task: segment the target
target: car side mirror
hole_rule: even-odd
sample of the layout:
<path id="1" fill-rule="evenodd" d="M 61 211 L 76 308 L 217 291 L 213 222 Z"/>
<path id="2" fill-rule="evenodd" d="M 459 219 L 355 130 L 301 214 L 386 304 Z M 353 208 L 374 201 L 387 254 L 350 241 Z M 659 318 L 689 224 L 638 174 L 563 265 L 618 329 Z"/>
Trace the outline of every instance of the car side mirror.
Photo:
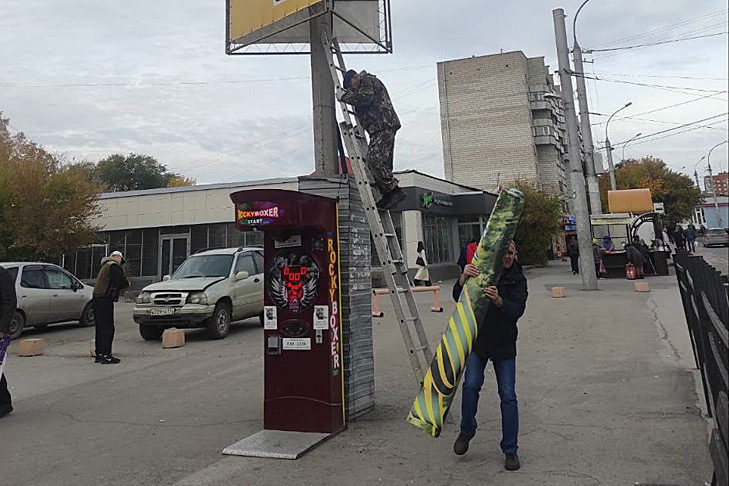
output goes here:
<path id="1" fill-rule="evenodd" d="M 76 292 L 84 287 L 78 282 L 74 281 L 73 283 L 72 281 L 71 289 L 75 292 Z"/>
<path id="2" fill-rule="evenodd" d="M 162 279 L 162 281 L 169 281 L 171 277 L 170 275 L 164 275 Z"/>
<path id="3" fill-rule="evenodd" d="M 239 281 L 247 279 L 250 276 L 248 272 L 246 271 L 240 271 L 236 273 L 235 278 L 236 281 Z"/>

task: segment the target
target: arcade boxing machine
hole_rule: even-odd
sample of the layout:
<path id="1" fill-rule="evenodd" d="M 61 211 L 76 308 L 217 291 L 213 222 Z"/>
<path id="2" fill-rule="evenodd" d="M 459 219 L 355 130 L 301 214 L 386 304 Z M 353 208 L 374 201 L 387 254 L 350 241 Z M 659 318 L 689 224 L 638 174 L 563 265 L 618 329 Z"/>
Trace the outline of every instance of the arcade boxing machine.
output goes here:
<path id="1" fill-rule="evenodd" d="M 312 445 L 345 428 L 345 406 L 343 398 L 343 380 L 341 312 L 337 204 L 333 199 L 298 192 L 279 190 L 247 190 L 230 194 L 235 207 L 237 229 L 244 231 L 258 230 L 264 232 L 264 430 L 224 450 L 224 454 L 282 457 L 276 453 L 251 453 L 251 448 L 268 449 L 271 441 L 290 442 L 286 437 L 305 437 L 295 433 L 311 433 Z M 275 434 L 276 430 L 290 434 Z"/>

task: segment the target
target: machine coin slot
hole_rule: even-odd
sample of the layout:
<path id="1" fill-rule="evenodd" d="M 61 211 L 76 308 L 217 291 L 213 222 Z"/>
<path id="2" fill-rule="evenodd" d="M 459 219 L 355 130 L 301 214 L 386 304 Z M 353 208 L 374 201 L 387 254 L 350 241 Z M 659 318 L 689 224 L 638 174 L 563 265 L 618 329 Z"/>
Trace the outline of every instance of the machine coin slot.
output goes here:
<path id="1" fill-rule="evenodd" d="M 267 355 L 280 355 L 282 351 L 282 340 L 281 336 L 269 336 L 267 339 Z"/>
<path id="2" fill-rule="evenodd" d="M 321 329 L 317 329 L 316 331 L 315 340 L 316 344 L 322 344 L 323 342 L 323 332 Z"/>

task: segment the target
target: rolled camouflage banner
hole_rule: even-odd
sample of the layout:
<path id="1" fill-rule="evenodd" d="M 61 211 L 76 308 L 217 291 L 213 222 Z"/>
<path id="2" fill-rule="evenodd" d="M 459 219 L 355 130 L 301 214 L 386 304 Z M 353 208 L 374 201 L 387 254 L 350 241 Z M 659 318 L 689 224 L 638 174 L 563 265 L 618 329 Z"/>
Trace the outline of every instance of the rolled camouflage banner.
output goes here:
<path id="1" fill-rule="evenodd" d="M 466 360 L 471 351 L 479 329 L 478 323 L 483 319 L 491 302 L 483 294 L 484 289 L 497 283 L 502 269 L 504 255 L 514 234 L 523 210 L 523 194 L 514 188 L 500 193 L 471 263 L 479 268 L 480 275 L 466 281 L 455 311 L 449 320 L 449 324 L 442 337 L 433 360 L 425 376 L 423 385 L 412 406 L 407 420 L 412 424 L 424 430 L 434 437 L 439 437 L 446 416 L 465 368 Z"/>

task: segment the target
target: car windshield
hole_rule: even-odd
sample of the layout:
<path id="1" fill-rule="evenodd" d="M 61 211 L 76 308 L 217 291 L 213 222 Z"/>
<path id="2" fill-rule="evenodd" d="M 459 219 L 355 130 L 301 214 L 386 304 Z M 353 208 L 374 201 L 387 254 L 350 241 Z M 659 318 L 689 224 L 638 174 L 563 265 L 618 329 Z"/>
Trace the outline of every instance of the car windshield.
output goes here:
<path id="1" fill-rule="evenodd" d="M 229 275 L 230 270 L 233 259 L 233 255 L 208 255 L 206 256 L 193 256 L 187 259 L 177 270 L 172 277 L 172 279 L 180 279 L 202 277 L 225 277 Z"/>

